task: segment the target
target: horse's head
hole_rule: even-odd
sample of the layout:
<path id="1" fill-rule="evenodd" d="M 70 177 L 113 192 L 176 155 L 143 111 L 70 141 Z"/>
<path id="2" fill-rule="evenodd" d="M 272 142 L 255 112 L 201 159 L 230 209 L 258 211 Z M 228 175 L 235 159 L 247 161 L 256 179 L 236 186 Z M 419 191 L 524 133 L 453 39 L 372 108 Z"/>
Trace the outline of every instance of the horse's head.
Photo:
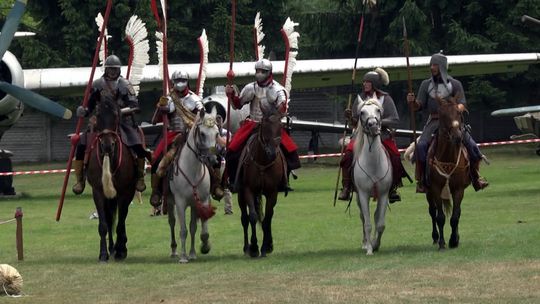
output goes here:
<path id="1" fill-rule="evenodd" d="M 268 159 L 273 161 L 276 157 L 276 153 L 277 149 L 281 142 L 281 121 L 282 115 L 279 111 L 274 111 L 269 114 L 263 115 L 260 126 L 259 134 L 258 138 L 265 152 Z"/>
<path id="2" fill-rule="evenodd" d="M 439 105 L 438 111 L 439 121 L 439 134 L 445 137 L 447 137 L 452 144 L 459 145 L 462 139 L 462 118 L 461 113 L 458 108 L 457 98 L 453 98 L 445 99 L 437 98 Z"/>
<path id="3" fill-rule="evenodd" d="M 203 162 L 207 162 L 213 165 L 218 163 L 216 146 L 217 144 L 217 137 L 219 133 L 218 127 L 216 121 L 216 109 L 213 107 L 211 113 L 206 113 L 204 109 L 202 109 L 196 119 L 192 130 L 194 143 L 198 156 Z"/>
<path id="4" fill-rule="evenodd" d="M 111 153 L 116 150 L 116 145 L 121 143 L 117 142 L 118 136 L 118 132 L 117 134 L 120 118 L 120 108 L 117 103 L 109 100 L 105 99 L 98 104 L 96 112 L 96 124 L 95 128 L 98 133 L 99 131 L 99 138 L 100 148 L 103 153 Z"/>
<path id="5" fill-rule="evenodd" d="M 377 98 L 376 94 L 374 92 L 373 96 L 368 98 L 364 100 L 358 95 L 359 103 L 358 107 L 357 112 L 360 113 L 359 118 L 360 123 L 358 127 L 361 127 L 364 133 L 373 137 L 379 135 L 381 131 L 381 120 L 383 113 L 383 109 Z"/>

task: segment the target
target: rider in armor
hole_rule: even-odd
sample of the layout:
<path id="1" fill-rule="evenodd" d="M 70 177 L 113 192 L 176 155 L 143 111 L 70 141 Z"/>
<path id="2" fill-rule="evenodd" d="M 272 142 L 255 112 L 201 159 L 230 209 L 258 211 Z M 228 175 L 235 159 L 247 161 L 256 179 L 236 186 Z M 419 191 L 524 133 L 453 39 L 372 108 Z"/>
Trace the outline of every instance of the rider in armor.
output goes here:
<path id="1" fill-rule="evenodd" d="M 151 178 L 152 193 L 150 199 L 151 206 L 160 206 L 161 192 L 161 182 L 177 151 L 181 149 L 199 111 L 204 111 L 202 98 L 189 89 L 189 76 L 186 71 L 178 70 L 173 73 L 171 78 L 173 82 L 174 86 L 168 97 L 161 97 L 157 106 L 162 112 L 167 114 L 169 121 L 167 136 L 168 150 L 164 157 L 162 152 L 165 150 L 163 138 L 154 151 L 153 163 L 160 166 L 152 165 Z M 219 168 L 215 169 L 209 166 L 209 170 L 211 178 L 211 191 L 214 199 L 219 200 L 223 197 L 223 190 L 221 187 L 221 178 L 219 172 Z"/>
<path id="2" fill-rule="evenodd" d="M 448 75 L 448 69 L 447 58 L 442 53 L 438 53 L 431 56 L 430 67 L 432 76 L 421 83 L 417 97 L 412 93 L 407 94 L 407 101 L 415 110 L 426 109 L 430 114 L 419 139 L 416 145 L 416 174 L 417 185 L 416 192 L 421 193 L 425 193 L 426 189 L 425 169 L 427 164 L 427 156 L 429 144 L 432 136 L 436 131 L 438 127 L 438 112 L 439 104 L 436 98 L 457 98 L 459 112 L 464 112 L 466 101 L 464 91 L 461 82 Z M 479 166 L 480 162 L 484 157 L 480 151 L 476 143 L 467 129 L 464 133 L 463 142 L 469 154 L 471 163 L 470 170 L 470 174 L 474 189 L 478 191 L 490 185 L 486 180 L 479 175 Z"/>
<path id="3" fill-rule="evenodd" d="M 77 117 L 88 117 L 99 105 L 102 100 L 108 100 L 116 102 L 121 109 L 122 117 L 120 123 L 120 132 L 121 140 L 137 154 L 137 177 L 136 190 L 141 192 L 145 190 L 146 186 L 144 182 L 145 166 L 145 158 L 148 154 L 143 147 L 143 140 L 139 132 L 138 125 L 133 114 L 139 112 L 139 106 L 136 94 L 129 80 L 126 79 L 120 75 L 121 61 L 116 55 L 111 55 L 106 58 L 104 65 L 105 71 L 102 77 L 92 83 L 92 91 L 88 101 L 88 107 L 79 106 L 76 111 Z M 81 137 L 76 150 L 76 156 L 73 165 L 76 175 L 77 181 L 72 190 L 76 194 L 80 194 L 84 191 L 85 185 L 85 176 L 84 167 L 87 157 L 85 158 L 89 129 Z M 94 124 L 94 119 L 90 118 L 90 126 Z"/>
<path id="4" fill-rule="evenodd" d="M 264 114 L 268 114 L 278 110 L 284 117 L 287 113 L 288 107 L 288 98 L 286 90 L 283 86 L 273 79 L 272 69 L 272 65 L 270 61 L 266 59 L 261 59 L 255 63 L 255 81 L 244 86 L 238 97 L 236 90 L 231 86 L 227 86 L 226 91 L 227 95 L 231 98 L 233 108 L 238 109 L 249 103 L 250 108 L 250 115 L 243 123 L 240 129 L 236 132 L 229 145 L 226 156 L 226 170 L 233 192 L 237 190 L 235 180 L 241 153 L 248 139 L 260 122 Z M 290 136 L 282 128 L 281 137 L 281 147 L 287 162 L 287 174 L 301 166 L 297 152 L 297 147 Z M 283 191 L 288 186 L 283 184 Z"/>
<path id="5" fill-rule="evenodd" d="M 364 101 L 375 95 L 383 109 L 381 120 L 381 138 L 383 145 L 388 153 L 392 165 L 393 183 L 389 195 L 389 201 L 392 203 L 402 200 L 396 189 L 402 186 L 402 177 L 406 177 L 407 175 L 401 161 L 400 154 L 396 145 L 392 132 L 399 122 L 399 117 L 392 97 L 386 92 L 379 89 L 384 85 L 388 85 L 389 81 L 388 74 L 381 68 L 377 68 L 373 71 L 368 71 L 363 78 L 363 89 L 359 95 Z M 354 154 L 353 150 L 356 133 L 352 133 L 350 141 L 346 149 L 340 165 L 342 172 L 342 190 L 339 195 L 338 200 L 348 200 L 351 198 L 352 186 L 351 173 Z M 351 109 L 346 109 L 344 115 L 351 122 L 351 126 L 356 129 L 359 119 L 360 112 L 358 112 L 359 98 L 357 97 Z"/>

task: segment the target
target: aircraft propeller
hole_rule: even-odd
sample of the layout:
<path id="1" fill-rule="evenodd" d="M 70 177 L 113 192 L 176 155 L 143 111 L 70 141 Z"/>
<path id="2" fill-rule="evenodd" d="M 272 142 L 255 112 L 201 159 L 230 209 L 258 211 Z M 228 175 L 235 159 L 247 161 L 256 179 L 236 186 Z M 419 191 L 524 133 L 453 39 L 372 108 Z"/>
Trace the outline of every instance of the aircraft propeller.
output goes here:
<path id="1" fill-rule="evenodd" d="M 16 86 L 4 81 L 0 81 L 0 90 L 1 90 L 21 101 L 25 104 L 32 107 L 55 116 L 66 119 L 70 119 L 72 115 L 72 112 L 55 102 L 45 97 L 24 88 Z M 26 7 L 27 0 L 16 0 L 14 5 L 8 15 L 0 33 L 0 60 L 4 55 L 11 43 Z"/>

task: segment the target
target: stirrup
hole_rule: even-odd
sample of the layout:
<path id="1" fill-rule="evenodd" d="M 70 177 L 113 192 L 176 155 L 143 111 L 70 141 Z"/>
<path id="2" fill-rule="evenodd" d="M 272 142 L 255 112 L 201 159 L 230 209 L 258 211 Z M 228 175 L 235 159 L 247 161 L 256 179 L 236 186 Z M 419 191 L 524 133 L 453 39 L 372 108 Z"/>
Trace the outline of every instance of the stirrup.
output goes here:
<path id="1" fill-rule="evenodd" d="M 401 201 L 401 197 L 397 191 L 398 190 L 391 190 L 389 194 L 389 202 L 390 204 Z"/>
<path id="2" fill-rule="evenodd" d="M 83 183 L 77 182 L 74 186 L 73 184 L 72 190 L 74 194 L 79 195 L 83 193 L 85 188 L 85 183 Z"/>
<path id="3" fill-rule="evenodd" d="M 213 199 L 219 201 L 223 198 L 224 194 L 224 190 L 220 187 L 216 187 L 212 193 L 212 195 L 211 193 Z"/>
<path id="4" fill-rule="evenodd" d="M 139 178 L 137 181 L 136 185 L 136 189 L 137 191 L 142 192 L 146 189 L 146 186 L 144 182 L 144 176 L 143 178 Z"/>
<path id="5" fill-rule="evenodd" d="M 481 177 L 479 178 L 473 182 L 473 187 L 475 190 L 476 191 L 482 190 L 489 186 L 489 182 L 486 182 L 488 181 Z"/>
<path id="6" fill-rule="evenodd" d="M 425 187 L 422 182 L 417 182 L 416 187 L 416 193 L 426 193 L 426 191 Z"/>

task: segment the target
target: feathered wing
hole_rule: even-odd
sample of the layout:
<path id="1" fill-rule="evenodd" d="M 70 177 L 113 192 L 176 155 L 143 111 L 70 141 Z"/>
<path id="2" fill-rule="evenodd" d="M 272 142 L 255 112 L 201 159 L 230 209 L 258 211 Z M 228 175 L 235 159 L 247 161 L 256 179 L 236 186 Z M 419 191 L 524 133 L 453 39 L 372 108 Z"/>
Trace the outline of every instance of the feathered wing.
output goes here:
<path id="1" fill-rule="evenodd" d="M 128 63 L 128 71 L 125 77 L 130 80 L 137 95 L 138 94 L 140 81 L 143 75 L 143 69 L 149 62 L 149 43 L 147 38 L 148 34 L 144 23 L 134 14 L 129 20 L 126 26 L 125 33 L 125 39 L 130 48 L 130 51 Z"/>
<path id="2" fill-rule="evenodd" d="M 197 81 L 196 94 L 203 98 L 203 93 L 204 85 L 207 73 L 208 58 L 209 48 L 209 42 L 205 30 L 204 28 L 201 35 L 198 39 L 198 43 L 200 52 L 200 64 L 198 77 Z"/>
<path id="3" fill-rule="evenodd" d="M 288 93 L 290 93 L 291 87 L 292 75 L 294 71 L 296 64 L 296 58 L 298 54 L 298 41 L 299 33 L 295 31 L 294 27 L 300 24 L 294 22 L 288 17 L 281 30 L 282 36 L 285 42 L 286 48 L 285 68 L 282 83 Z"/>
<path id="4" fill-rule="evenodd" d="M 156 49 L 158 57 L 159 75 L 163 75 L 163 65 L 164 61 L 163 52 L 163 33 L 159 31 L 157 31 L 155 32 L 156 42 Z"/>
<path id="5" fill-rule="evenodd" d="M 103 73 L 104 69 L 104 62 L 107 56 L 107 44 L 108 38 L 109 38 L 107 29 L 105 29 L 104 34 L 104 38 L 102 43 L 100 46 L 99 56 L 100 64 Z M 101 12 L 96 16 L 95 21 L 98 28 L 98 32 L 100 32 L 102 28 L 104 21 L 102 14 L 101 15 Z"/>
<path id="6" fill-rule="evenodd" d="M 263 29 L 262 19 L 260 17 L 260 12 L 257 12 L 257 13 L 254 20 L 254 26 L 253 30 L 254 36 L 254 44 L 256 56 L 257 61 L 264 58 L 264 56 L 265 46 L 261 44 L 261 43 L 265 36 Z"/>

